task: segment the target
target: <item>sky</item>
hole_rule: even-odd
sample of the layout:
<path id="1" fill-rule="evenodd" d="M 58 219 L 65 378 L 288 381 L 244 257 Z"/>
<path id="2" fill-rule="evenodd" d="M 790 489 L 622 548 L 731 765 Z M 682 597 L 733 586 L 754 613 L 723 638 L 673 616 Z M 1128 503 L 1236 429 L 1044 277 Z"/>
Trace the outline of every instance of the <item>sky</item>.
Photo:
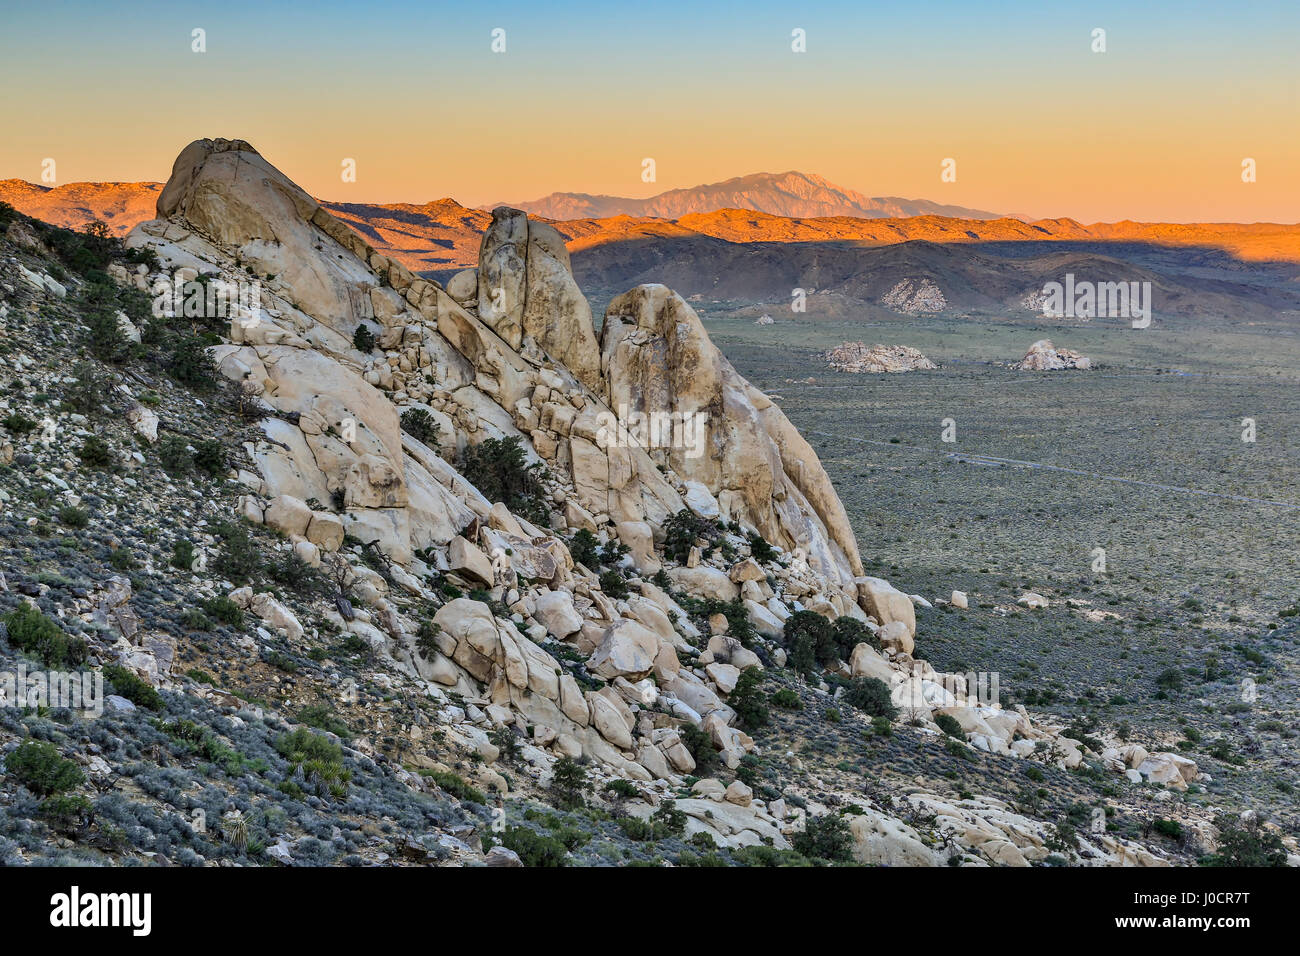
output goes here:
<path id="1" fill-rule="evenodd" d="M 421 203 L 449 195 L 466 204 L 529 200 L 557 190 L 639 197 L 756 172 L 807 171 L 868 195 L 920 198 L 1013 214 L 1095 221 L 1300 221 L 1300 2 L 937 2 L 583 2 L 521 3 L 311 2 L 0 2 L 0 177 L 41 181 L 42 161 L 53 158 L 56 181 L 164 181 L 184 144 L 202 137 L 244 138 L 312 195 L 336 201 Z M 791 50 L 795 29 L 805 31 L 806 53 Z M 1255 160 L 1255 182 L 1242 182 L 1245 159 Z M 941 179 L 945 159 L 955 160 L 956 181 Z M 355 161 L 356 181 L 343 181 L 344 160 Z M 642 181 L 646 158 L 654 160 L 655 182 Z M 1105 30 L 1105 52 L 1093 52 L 1097 28 Z M 193 51 L 195 29 L 204 30 L 205 52 Z M 504 30 L 505 52 L 491 49 L 497 29 Z"/>

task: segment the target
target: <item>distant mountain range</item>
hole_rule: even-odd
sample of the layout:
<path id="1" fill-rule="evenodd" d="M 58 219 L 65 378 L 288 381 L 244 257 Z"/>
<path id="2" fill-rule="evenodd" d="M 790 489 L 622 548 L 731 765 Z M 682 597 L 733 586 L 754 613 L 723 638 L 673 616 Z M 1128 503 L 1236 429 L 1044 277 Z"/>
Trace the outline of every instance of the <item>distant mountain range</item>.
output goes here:
<path id="1" fill-rule="evenodd" d="M 905 199 L 897 197 L 871 197 L 836 185 L 817 175 L 792 171 L 783 173 L 757 173 L 716 183 L 666 191 L 645 199 L 560 192 L 533 201 L 492 204 L 513 206 L 536 216 L 557 220 L 564 220 L 626 216 L 677 219 L 685 215 L 713 212 L 724 209 L 752 210 L 776 216 L 806 218 L 841 217 L 871 219 L 935 215 L 979 220 L 1001 218 L 995 213 L 920 199 Z"/>
<path id="2" fill-rule="evenodd" d="M 664 282 L 681 293 L 718 301 L 780 301 L 795 286 L 819 291 L 810 314 L 856 316 L 870 315 L 901 281 L 936 282 L 951 310 L 1022 311 L 1024 295 L 1068 271 L 1090 278 L 1153 281 L 1165 308 L 1186 315 L 1221 315 L 1256 321 L 1300 306 L 1300 226 L 1271 224 L 1152 224 L 1131 222 L 1085 225 L 1068 218 L 1028 221 L 962 209 L 971 215 L 888 215 L 888 202 L 841 190 L 816 177 L 793 173 L 780 176 L 754 176 L 638 201 L 557 194 L 539 202 L 518 204 L 535 216 L 552 220 L 571 251 L 575 274 L 586 290 L 619 291 L 642 282 Z M 431 278 L 443 279 L 477 263 L 480 243 L 491 213 L 446 198 L 421 204 L 322 203 L 378 251 Z M 54 188 L 9 179 L 0 183 L 0 199 L 29 215 L 76 230 L 98 218 L 119 236 L 141 221 L 154 218 L 160 183 L 76 183 Z M 768 204 L 781 212 L 712 205 L 745 201 Z M 576 214 L 618 208 L 642 210 L 594 216 Z M 911 208 L 954 209 L 918 200 Z M 834 215 L 793 215 L 795 209 L 838 213 Z"/>

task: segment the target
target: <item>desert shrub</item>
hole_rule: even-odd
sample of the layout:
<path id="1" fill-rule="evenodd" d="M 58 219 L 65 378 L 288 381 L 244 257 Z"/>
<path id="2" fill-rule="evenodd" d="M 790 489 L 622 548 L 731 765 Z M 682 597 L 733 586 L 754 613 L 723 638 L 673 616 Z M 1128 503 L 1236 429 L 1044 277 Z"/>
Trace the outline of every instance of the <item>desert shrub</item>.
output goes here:
<path id="1" fill-rule="evenodd" d="M 844 701 L 871 716 L 878 716 L 893 720 L 897 715 L 897 709 L 892 700 L 890 689 L 884 682 L 876 678 L 864 677 L 851 680 L 844 694 Z"/>
<path id="2" fill-rule="evenodd" d="M 87 646 L 81 638 L 68 634 L 52 619 L 31 604 L 24 602 L 2 618 L 7 630 L 9 644 L 15 648 L 39 658 L 46 667 L 57 667 L 82 664 L 87 659 Z"/>
<path id="3" fill-rule="evenodd" d="M 775 561 L 779 553 L 762 537 L 755 533 L 751 533 L 747 536 L 752 558 L 761 564 Z"/>
<path id="4" fill-rule="evenodd" d="M 108 379 L 92 362 L 77 363 L 71 371 L 75 381 L 64 388 L 63 403 L 67 410 L 89 416 L 100 413 L 107 397 Z"/>
<path id="5" fill-rule="evenodd" d="M 556 838 L 538 833 L 526 827 L 509 827 L 500 835 L 499 843 L 517 854 L 524 865 L 530 867 L 543 867 L 552 868 L 565 866 L 567 851 L 565 845 Z"/>
<path id="6" fill-rule="evenodd" d="M 195 608 L 192 608 L 185 611 L 181 616 L 180 621 L 182 626 L 189 630 L 196 631 L 209 631 L 212 627 L 212 622 L 203 612 Z"/>
<path id="7" fill-rule="evenodd" d="M 830 813 L 808 819 L 804 830 L 794 835 L 791 840 L 792 848 L 804 857 L 832 862 L 848 862 L 852 860 L 852 852 L 854 843 L 851 830 L 847 822 L 839 814 Z"/>
<path id="8" fill-rule="evenodd" d="M 105 440 L 97 436 L 88 436 L 77 451 L 77 455 L 84 464 L 90 467 L 104 467 L 111 463 L 112 457 L 110 446 Z"/>
<path id="9" fill-rule="evenodd" d="M 189 572 L 195 559 L 194 545 L 187 539 L 179 539 L 174 544 L 172 554 L 169 559 L 169 564 L 174 568 Z"/>
<path id="10" fill-rule="evenodd" d="M 126 361 L 132 353 L 132 343 L 128 340 L 119 323 L 116 290 L 107 282 L 93 282 L 88 284 L 79 298 L 77 304 L 82 316 L 83 341 L 90 354 L 101 361 L 111 363 L 120 363 Z"/>
<path id="11" fill-rule="evenodd" d="M 623 799 L 631 799 L 637 797 L 639 792 L 636 786 L 630 781 L 622 778 L 608 781 L 604 788 L 605 792 L 613 794 L 616 797 Z"/>
<path id="12" fill-rule="evenodd" d="M 0 423 L 10 434 L 21 436 L 34 431 L 37 427 L 37 422 L 17 412 L 12 412 L 0 419 Z"/>
<path id="13" fill-rule="evenodd" d="M 423 620 L 420 625 L 417 635 L 416 648 L 424 660 L 433 660 L 438 651 L 437 638 L 441 631 L 441 626 L 432 620 Z"/>
<path id="14" fill-rule="evenodd" d="M 1185 678 L 1184 672 L 1177 668 L 1169 668 L 1159 672 L 1161 673 L 1156 676 L 1156 685 L 1164 690 L 1179 690 L 1184 686 Z"/>
<path id="15" fill-rule="evenodd" d="M 704 541 L 702 552 L 706 555 L 711 552 L 721 538 L 723 531 L 716 521 L 698 516 L 688 509 L 683 509 L 663 522 L 663 531 L 665 536 L 664 555 L 679 563 L 687 561 L 691 549 L 700 539 Z"/>
<path id="16" fill-rule="evenodd" d="M 119 571 L 129 571 L 137 568 L 139 563 L 129 549 L 123 546 L 111 549 L 108 560 L 110 566 Z"/>
<path id="17" fill-rule="evenodd" d="M 618 823 L 624 834 L 634 841 L 641 842 L 649 842 L 664 838 L 667 834 L 665 830 L 656 826 L 653 822 L 630 816 L 619 818 Z"/>
<path id="18" fill-rule="evenodd" d="M 178 477 L 188 474 L 191 470 L 193 465 L 193 458 L 186 438 L 174 435 L 167 435 L 158 444 L 159 461 L 162 468 L 171 476 Z"/>
<path id="19" fill-rule="evenodd" d="M 201 472 L 213 478 L 217 478 L 223 475 L 227 470 L 227 461 L 224 448 L 220 441 L 215 439 L 204 439 L 196 442 L 193 457 L 193 464 Z"/>
<path id="20" fill-rule="evenodd" d="M 414 438 L 433 449 L 438 449 L 440 445 L 440 426 L 430 412 L 421 408 L 410 408 L 403 412 L 400 419 L 401 429 L 409 434 Z"/>
<path id="21" fill-rule="evenodd" d="M 597 569 L 600 563 L 598 538 L 587 528 L 580 528 L 574 535 L 568 545 L 570 553 L 574 560 L 590 569 Z"/>
<path id="22" fill-rule="evenodd" d="M 587 771 L 581 764 L 569 757 L 562 757 L 555 763 L 548 793 L 554 806 L 567 810 L 577 809 L 585 804 L 584 794 L 588 787 Z"/>
<path id="23" fill-rule="evenodd" d="M 824 616 L 811 611 L 804 610 L 795 612 L 784 622 L 782 642 L 788 653 L 788 663 L 790 667 L 810 679 L 814 676 L 818 665 L 826 666 L 839 659 L 839 642 L 835 628 L 831 621 Z"/>
<path id="24" fill-rule="evenodd" d="M 5 765 L 7 773 L 33 793 L 43 797 L 48 797 L 71 789 L 83 783 L 84 776 L 76 762 L 61 757 L 53 744 L 28 739 L 21 744 L 6 758 Z"/>
<path id="25" fill-rule="evenodd" d="M 315 704 L 302 708 L 298 715 L 298 722 L 333 734 L 345 740 L 351 739 L 352 735 L 348 724 L 330 708 L 323 704 Z"/>
<path id="26" fill-rule="evenodd" d="M 460 465 L 460 471 L 489 501 L 502 502 L 514 513 L 534 522 L 546 524 L 548 508 L 541 484 L 541 462 L 528 464 L 519 435 L 503 439 L 490 438 L 465 450 Z"/>
<path id="27" fill-rule="evenodd" d="M 240 626 L 243 621 L 243 610 L 226 596 L 218 596 L 205 601 L 202 606 L 205 613 L 219 622 L 232 626 Z"/>
<path id="28" fill-rule="evenodd" d="M 146 681 L 127 669 L 118 665 L 106 665 L 103 669 L 103 675 L 111 684 L 115 693 L 137 705 L 156 712 L 164 709 L 165 704 L 160 694 Z"/>
<path id="29" fill-rule="evenodd" d="M 94 808 L 88 799 L 79 795 L 60 795 L 47 798 L 39 804 L 38 813 L 54 830 L 67 834 L 74 834 L 87 828 L 94 821 Z"/>
<path id="30" fill-rule="evenodd" d="M 522 753 L 522 749 L 519 736 L 513 728 L 503 726 L 495 728 L 488 734 L 489 743 L 497 747 L 499 754 L 498 759 L 507 764 L 513 764 L 519 759 Z"/>
<path id="31" fill-rule="evenodd" d="M 751 667 L 742 672 L 726 703 L 733 708 L 746 730 L 755 730 L 767 724 L 770 718 L 766 700 L 760 688 L 762 681 L 762 675 L 758 667 Z"/>
<path id="32" fill-rule="evenodd" d="M 626 598 L 629 593 L 629 588 L 626 580 L 620 572 L 612 568 L 601 573 L 599 577 L 600 588 L 607 596 L 617 599 Z"/>
<path id="33" fill-rule="evenodd" d="M 266 563 L 265 569 L 269 577 L 277 583 L 289 588 L 300 595 L 307 596 L 323 592 L 326 586 L 326 580 L 323 574 L 293 552 L 288 552 L 278 560 Z"/>
<path id="34" fill-rule="evenodd" d="M 709 631 L 708 618 L 714 614 L 722 614 L 728 621 L 727 637 L 736 641 L 743 647 L 752 648 L 757 632 L 749 617 L 749 613 L 742 598 L 738 597 L 729 602 L 713 598 L 699 598 L 683 594 L 677 596 L 678 602 L 702 631 Z"/>
<path id="35" fill-rule="evenodd" d="M 244 584 L 251 580 L 262 566 L 262 560 L 259 552 L 247 530 L 243 525 L 230 522 L 223 522 L 214 529 L 222 541 L 222 547 L 211 563 L 212 570 L 237 584 Z"/>
<path id="36" fill-rule="evenodd" d="M 1244 821 L 1224 813 L 1216 819 L 1215 824 L 1219 835 L 1217 852 L 1201 859 L 1201 865 L 1215 867 L 1282 867 L 1287 865 L 1287 852 L 1278 833 L 1265 829 L 1255 821 Z"/>
<path id="37" fill-rule="evenodd" d="M 794 711 L 801 710 L 803 706 L 802 700 L 795 691 L 789 688 L 781 688 L 772 694 L 770 699 L 773 705 L 781 709 Z"/>
<path id="38" fill-rule="evenodd" d="M 89 523 L 90 516 L 88 510 L 69 505 L 59 508 L 59 519 L 61 523 L 71 528 L 86 528 Z"/>
<path id="39" fill-rule="evenodd" d="M 483 792 L 474 787 L 458 775 L 448 771 L 430 771 L 427 775 L 444 791 L 461 800 L 481 804 L 487 804 L 487 799 Z"/>
<path id="40" fill-rule="evenodd" d="M 965 734 L 961 724 L 952 716 L 948 714 L 937 714 L 934 719 L 935 724 L 948 736 L 964 740 Z"/>
<path id="41" fill-rule="evenodd" d="M 651 815 L 650 820 L 658 827 L 673 835 L 682 835 L 685 831 L 687 823 L 687 814 L 677 809 L 674 803 L 670 800 L 663 800 L 660 805 Z"/>
<path id="42" fill-rule="evenodd" d="M 1176 840 L 1181 840 L 1184 835 L 1184 829 L 1180 821 L 1164 818 L 1158 818 L 1153 822 L 1152 827 L 1155 832 L 1163 836 Z"/>
<path id="43" fill-rule="evenodd" d="M 700 776 L 706 776 L 718 764 L 718 750 L 714 745 L 708 733 L 691 723 L 685 723 L 678 728 L 679 736 L 683 745 L 691 755 L 696 765 L 695 773 Z"/>
<path id="44" fill-rule="evenodd" d="M 364 354 L 368 354 L 374 351 L 376 344 L 376 338 L 367 325 L 360 324 L 354 332 L 352 338 L 353 345 L 356 349 Z"/>
<path id="45" fill-rule="evenodd" d="M 860 643 L 865 643 L 878 651 L 882 648 L 879 639 L 864 623 L 852 617 L 843 616 L 835 620 L 833 626 L 834 634 L 840 657 L 845 660 L 849 660 L 855 647 Z"/>

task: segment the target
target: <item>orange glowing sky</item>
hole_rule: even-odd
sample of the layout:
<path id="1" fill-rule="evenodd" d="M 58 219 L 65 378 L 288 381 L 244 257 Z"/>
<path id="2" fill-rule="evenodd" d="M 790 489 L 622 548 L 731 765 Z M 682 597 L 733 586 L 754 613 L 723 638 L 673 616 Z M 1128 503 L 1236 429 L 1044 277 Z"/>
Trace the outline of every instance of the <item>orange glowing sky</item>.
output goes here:
<path id="1" fill-rule="evenodd" d="M 0 108 L 0 177 L 40 181 L 42 159 L 56 159 L 57 182 L 165 180 L 179 148 L 205 135 L 247 139 L 310 193 L 334 201 L 419 202 L 450 195 L 467 204 L 530 199 L 555 190 L 639 196 L 760 171 L 803 170 L 873 196 L 918 197 L 1000 212 L 1094 220 L 1300 222 L 1300 83 L 1293 46 L 1300 31 L 1300 6 L 1292 2 L 1200 3 L 1002 3 L 994 10 L 950 2 L 791 4 L 662 3 L 615 9 L 606 4 L 284 3 L 138 3 L 131 13 L 83 2 L 31 5 L 4 13 L 0 66 L 6 95 Z M 1240 165 L 1247 156 L 1257 161 L 1258 182 L 1243 184 Z M 957 160 L 957 183 L 940 182 L 940 162 Z M 791 29 L 807 31 L 807 53 L 791 52 Z M 1091 52 L 1093 28 L 1106 28 L 1107 52 Z M 206 30 L 207 53 L 191 52 L 192 29 Z M 490 51 L 493 28 L 506 29 L 506 53 Z M 644 157 L 656 160 L 657 182 L 640 180 Z M 355 184 L 339 177 L 345 157 L 358 163 Z"/>

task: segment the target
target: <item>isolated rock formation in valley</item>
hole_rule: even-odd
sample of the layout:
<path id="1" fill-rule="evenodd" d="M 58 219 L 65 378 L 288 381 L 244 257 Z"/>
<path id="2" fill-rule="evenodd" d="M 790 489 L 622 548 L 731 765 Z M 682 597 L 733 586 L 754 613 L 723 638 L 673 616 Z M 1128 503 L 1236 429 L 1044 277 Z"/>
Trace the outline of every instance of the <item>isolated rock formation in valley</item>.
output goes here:
<path id="1" fill-rule="evenodd" d="M 1073 369 L 1086 370 L 1091 369 L 1092 365 L 1090 359 L 1073 350 L 1055 348 L 1050 340 L 1044 339 L 1033 343 L 1022 360 L 1015 367 L 1020 370 L 1033 371 L 1049 371 Z"/>
<path id="2" fill-rule="evenodd" d="M 887 346 L 879 344 L 870 348 L 862 342 L 847 342 L 825 353 L 825 359 L 833 370 L 854 373 L 892 373 L 919 370 L 932 370 L 938 367 L 917 350 L 908 346 Z"/>

